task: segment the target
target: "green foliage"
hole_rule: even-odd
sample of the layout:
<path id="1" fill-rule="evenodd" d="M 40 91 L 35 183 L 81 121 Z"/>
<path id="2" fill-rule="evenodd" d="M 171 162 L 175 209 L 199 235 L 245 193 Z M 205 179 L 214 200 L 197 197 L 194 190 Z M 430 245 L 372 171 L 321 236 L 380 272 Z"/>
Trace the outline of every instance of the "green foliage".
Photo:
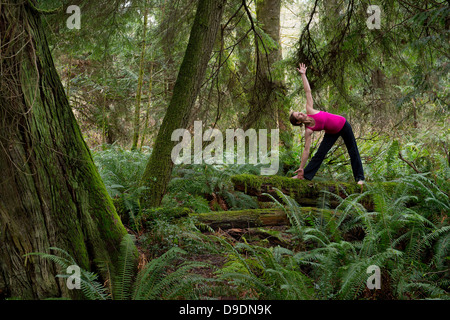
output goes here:
<path id="1" fill-rule="evenodd" d="M 227 253 L 227 262 L 224 267 L 220 270 L 220 278 L 231 281 L 240 290 L 250 290 L 254 298 L 274 300 L 302 300 L 314 298 L 314 292 L 311 279 L 300 270 L 299 265 L 294 262 L 293 257 L 293 252 L 280 246 L 267 248 L 246 244 L 248 243 L 239 243 L 234 247 L 225 241 L 220 240 Z"/>
<path id="2" fill-rule="evenodd" d="M 115 202 L 116 208 L 124 223 L 130 222 L 131 226 L 137 227 L 133 224 L 139 220 L 140 208 L 139 198 L 145 187 L 140 185 L 140 180 L 145 168 L 146 162 L 148 159 L 148 152 L 134 150 L 134 151 L 125 150 L 117 146 L 111 145 L 109 146 L 104 146 L 103 150 L 93 151 L 93 158 L 102 179 L 110 196 Z"/>
<path id="3" fill-rule="evenodd" d="M 81 290 L 86 299 L 93 300 L 106 300 L 108 296 L 106 288 L 100 283 L 97 274 L 89 271 L 87 271 L 80 267 L 80 280 Z M 36 252 L 27 254 L 26 256 L 32 255 L 41 257 L 49 260 L 53 262 L 64 270 L 66 270 L 70 266 L 77 266 L 77 264 L 74 260 L 72 256 L 66 251 L 62 249 L 54 247 L 50 247 L 49 249 L 55 251 L 58 255 L 54 254 L 44 253 L 40 253 Z M 67 274 L 60 274 L 56 277 L 64 278 L 68 278 L 71 276 Z"/>
<path id="4" fill-rule="evenodd" d="M 445 18 L 450 6 L 440 3 L 426 0 L 419 3 L 400 3 L 393 1 L 383 1 L 379 4 L 382 9 L 381 28 L 384 32 L 382 38 L 376 30 L 370 30 L 365 23 L 368 17 L 366 13 L 367 3 L 351 1 L 346 2 L 306 1 L 305 23 L 296 47 L 296 54 L 291 60 L 291 65 L 303 62 L 310 66 L 309 78 L 311 85 L 317 96 L 315 100 L 324 105 L 326 110 L 351 113 L 356 122 L 369 122 L 371 129 L 377 127 L 382 128 L 400 123 L 410 126 L 418 119 L 411 117 L 411 113 L 430 111 L 427 117 L 438 119 L 443 116 L 439 109 L 448 107 L 448 55 L 443 53 L 449 51 L 447 26 Z M 393 123 L 387 124 L 394 119 Z"/>
<path id="5" fill-rule="evenodd" d="M 386 178 L 391 179 L 397 175 L 393 166 L 393 163 L 399 151 L 399 145 L 397 140 L 394 140 L 388 149 L 386 157 L 386 172 L 388 176 Z"/>
<path id="6" fill-rule="evenodd" d="M 298 17 L 305 23 L 296 47 L 296 56 L 276 63 L 270 71 L 273 79 L 286 78 L 286 108 L 295 108 L 303 91 L 294 66 L 300 61 L 308 64 L 308 74 L 317 108 L 335 113 L 346 112 L 354 127 L 368 182 L 393 181 L 395 187 L 388 190 L 370 186 L 364 193 L 347 194 L 345 200 L 329 192 L 322 192 L 317 199 L 317 207 L 327 208 L 330 200 L 340 200 L 340 206 L 330 214 L 301 214 L 299 205 L 289 197 L 278 192 L 290 220 L 293 243 L 300 252 L 279 247 L 263 248 L 246 243 L 235 246 L 221 241 L 229 259 L 223 271 L 241 289 L 251 288 L 251 297 L 270 299 L 330 298 L 335 299 L 366 298 L 444 298 L 448 295 L 449 245 L 449 228 L 448 224 L 450 177 L 448 102 L 448 40 L 447 19 L 450 7 L 429 0 L 411 3 L 383 2 L 382 25 L 383 35 L 367 28 L 364 2 L 306 1 Z M 136 230 L 146 230 L 141 239 L 146 242 L 152 253 L 168 252 L 149 263 L 145 273 L 135 275 L 135 254 L 130 237 L 122 242 L 120 263 L 111 270 L 111 288 L 107 289 L 98 283 L 97 275 L 83 271 L 82 284 L 86 297 L 124 299 L 144 297 L 161 298 L 175 297 L 182 293 L 174 289 L 196 279 L 185 276 L 189 266 L 168 278 L 165 273 L 183 252 L 180 247 L 194 249 L 194 240 L 201 238 L 189 219 L 179 219 L 179 211 L 205 212 L 219 210 L 236 210 L 259 207 L 254 198 L 233 190 L 230 177 L 237 174 L 259 174 L 259 167 L 249 165 L 176 165 L 161 209 L 141 208 L 139 198 L 144 188 L 139 185 L 149 154 L 147 150 L 130 152 L 113 145 L 93 152 L 93 159 L 123 221 Z M 72 106 L 88 143 L 97 146 L 100 141 L 125 145 L 130 141 L 130 106 L 135 99 L 139 68 L 143 2 L 127 1 L 92 3 L 76 0 L 83 12 L 83 28 L 77 31 L 59 27 L 66 13 L 43 15 L 53 53 Z M 250 21 L 237 12 L 240 2 L 224 8 L 228 23 L 215 50 L 192 117 L 221 129 L 235 127 L 249 108 L 250 93 L 258 94 L 256 71 L 267 57 L 255 55 L 255 44 L 274 50 L 278 45 L 253 21 L 261 40 L 253 41 Z M 152 80 L 145 71 L 142 101 L 152 97 L 149 134 L 150 142 L 165 112 L 192 21 L 195 2 L 177 4 L 150 2 L 147 41 L 151 45 L 144 57 L 146 71 L 152 63 Z M 332 148 L 315 180 L 353 181 L 346 147 L 342 144 Z M 290 177 L 300 164 L 303 132 L 295 138 L 301 142 L 280 151 L 281 173 Z M 373 263 L 384 269 L 382 293 L 366 291 L 367 267 Z M 67 254 L 55 248 L 62 256 L 42 255 L 63 266 L 73 262 Z M 59 1 L 37 1 L 43 11 L 60 7 Z M 374 199 L 373 210 L 365 209 L 360 203 L 368 198 Z M 320 142 L 321 135 L 315 134 L 311 150 L 311 156 Z M 154 85 L 153 91 L 147 90 L 150 79 Z M 283 67 L 291 69 L 285 78 Z"/>
<path id="7" fill-rule="evenodd" d="M 112 278 L 112 298 L 115 300 L 129 300 L 130 298 L 132 281 L 135 275 L 137 265 L 138 253 L 134 243 L 134 237 L 128 234 L 123 237 L 120 246 L 120 251 L 119 258 L 117 264 L 114 269 L 114 275 Z"/>
<path id="8" fill-rule="evenodd" d="M 202 277 L 189 273 L 193 268 L 205 266 L 201 263 L 191 262 L 185 262 L 178 266 L 172 272 L 168 272 L 175 261 L 179 259 L 179 256 L 187 252 L 177 247 L 173 247 L 157 259 L 154 259 L 145 266 L 138 274 L 133 287 L 132 300 L 174 299 L 180 296 L 187 298 L 192 298 L 196 297 L 195 287 L 199 282 L 206 281 Z"/>
<path id="9" fill-rule="evenodd" d="M 173 247 L 181 247 L 187 250 L 191 253 L 198 253 L 205 249 L 201 235 L 198 229 L 190 218 L 173 220 L 170 216 L 163 215 L 151 220 L 146 223 L 146 233 L 140 237 L 150 254 L 158 254 L 167 250 Z"/>
<path id="10" fill-rule="evenodd" d="M 437 224 L 435 220 L 442 219 L 440 213 L 442 208 L 448 208 L 449 198 L 430 181 L 421 175 L 398 181 L 399 187 L 390 194 L 383 190 L 375 187 L 356 197 L 346 197 L 336 209 L 336 214 L 340 214 L 337 222 L 330 219 L 326 224 L 337 224 L 333 227 L 334 233 L 328 233 L 316 227 L 301 226 L 294 229 L 303 240 L 314 247 L 310 250 L 300 252 L 295 255 L 296 262 L 310 266 L 322 298 L 331 299 L 352 299 L 371 296 L 365 285 L 368 275 L 366 271 L 368 266 L 376 265 L 384 270 L 382 282 L 384 298 L 408 299 L 413 298 L 449 298 L 448 281 L 445 276 L 447 267 L 443 261 L 448 258 L 448 242 L 450 229 L 448 222 Z M 375 201 L 375 211 L 370 211 L 359 205 L 358 201 L 371 193 Z M 362 230 L 364 235 L 362 240 L 351 241 L 349 236 L 357 230 Z M 409 199 L 424 199 L 424 206 L 408 207 Z M 332 240 L 336 233 L 340 233 L 339 240 Z M 432 202 L 435 207 L 428 207 Z"/>
<path id="11" fill-rule="evenodd" d="M 237 210 L 249 208 L 256 208 L 257 204 L 253 198 L 241 192 L 235 191 L 231 182 L 231 176 L 241 173 L 248 172 L 254 172 L 259 169 L 252 165 L 212 165 L 200 164 L 198 165 L 180 165 L 175 167 L 168 188 L 168 193 L 163 200 L 163 204 L 167 206 L 182 206 L 191 208 L 194 211 L 199 213 L 206 212 L 213 210 Z"/>
<path id="12" fill-rule="evenodd" d="M 92 154 L 100 174 L 109 194 L 112 198 L 121 196 L 125 193 L 133 192 L 139 189 L 139 181 L 145 168 L 146 162 L 148 159 L 148 153 L 139 151 L 130 151 L 114 145 L 104 146 L 103 150 L 93 150 Z"/>
<path id="13" fill-rule="evenodd" d="M 180 262 L 181 256 L 187 252 L 174 246 L 158 258 L 153 259 L 137 272 L 137 253 L 133 236 L 127 234 L 122 239 L 118 261 L 116 265 L 109 269 L 107 265 L 103 267 L 108 272 L 111 279 L 111 285 L 110 289 L 100 283 L 97 274 L 81 269 L 81 289 L 86 299 L 91 300 L 104 300 L 108 299 L 119 300 L 139 300 L 174 299 L 181 296 L 187 298 L 198 298 L 199 291 L 195 287 L 208 280 L 191 272 L 193 268 L 205 267 L 204 263 L 190 262 Z M 50 248 L 61 255 L 56 255 L 44 253 L 32 253 L 28 255 L 34 255 L 51 260 L 64 269 L 71 265 L 77 265 L 73 258 L 64 250 L 57 248 Z M 56 277 L 68 278 L 70 275 L 63 274 Z"/>
<path id="14" fill-rule="evenodd" d="M 394 188 L 385 189 L 379 185 L 367 186 L 366 192 L 348 195 L 344 198 L 330 192 L 323 192 L 341 203 L 330 214 L 308 215 L 302 214 L 300 206 L 291 198 L 277 189 L 278 196 L 284 201 L 283 205 L 269 194 L 265 194 L 286 211 L 291 225 L 290 231 L 299 243 L 299 251 L 283 248 L 263 248 L 246 243 L 233 246 L 222 241 L 227 253 L 228 261 L 222 270 L 226 279 L 233 279 L 233 283 L 240 288 L 252 288 L 253 298 L 270 299 L 420 299 L 426 298 L 437 299 L 450 299 L 450 281 L 448 280 L 450 227 L 446 213 L 450 212 L 450 197 L 435 183 L 422 173 L 394 180 Z M 369 275 L 366 270 L 374 264 L 381 269 L 381 290 L 368 290 L 366 283 Z M 369 196 L 374 202 L 373 210 L 367 209 L 359 203 Z"/>
<path id="15" fill-rule="evenodd" d="M 256 173 L 259 169 L 252 165 L 202 165 L 179 165 L 175 166 L 166 196 L 163 200 L 163 206 L 167 208 L 185 207 L 191 209 L 195 212 L 208 212 L 212 210 L 235 210 L 258 207 L 256 201 L 248 195 L 234 190 L 230 179 L 233 175 L 247 172 Z M 118 199 L 115 203 L 120 215 L 125 222 L 131 221 L 131 227 L 136 222 L 140 221 L 141 210 L 139 198 L 145 188 L 139 184 L 148 159 L 148 153 L 136 150 L 132 151 L 125 150 L 120 147 L 112 145 L 106 147 L 102 150 L 93 151 L 93 158 L 109 194 L 114 199 Z"/>
<path id="16" fill-rule="evenodd" d="M 399 178 L 405 178 L 418 172 L 428 174 L 439 186 L 445 190 L 450 188 L 449 179 L 450 179 L 449 146 L 448 134 L 450 129 L 447 121 L 441 124 L 436 123 L 433 127 L 431 136 L 429 132 L 415 131 L 403 131 L 399 134 L 383 134 L 375 133 L 366 135 L 364 139 L 357 139 L 359 151 L 362 159 L 366 181 L 380 182 L 393 180 Z M 337 144 L 331 149 L 314 179 L 316 181 L 324 180 L 345 181 L 353 181 L 353 175 L 347 150 L 344 144 L 338 140 Z M 280 166 L 284 175 L 290 177 L 294 176 L 294 171 L 299 168 L 303 146 L 300 138 L 300 143 L 296 144 L 292 149 L 288 150 L 282 148 L 280 154 Z M 315 140 L 311 149 L 310 156 L 314 155 L 315 149 L 321 140 Z"/>

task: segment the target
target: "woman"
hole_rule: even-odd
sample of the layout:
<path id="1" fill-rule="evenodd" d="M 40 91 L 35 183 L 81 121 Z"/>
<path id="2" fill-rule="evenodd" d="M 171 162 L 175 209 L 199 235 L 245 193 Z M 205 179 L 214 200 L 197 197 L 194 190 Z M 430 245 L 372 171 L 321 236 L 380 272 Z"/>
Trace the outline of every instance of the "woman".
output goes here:
<path id="1" fill-rule="evenodd" d="M 292 112 L 290 116 L 290 122 L 295 126 L 305 125 L 305 147 L 301 159 L 301 163 L 299 169 L 294 172 L 298 174 L 292 178 L 312 180 L 319 168 L 326 155 L 340 135 L 344 141 L 350 156 L 351 164 L 355 181 L 362 186 L 365 179 L 361 160 L 354 135 L 351 126 L 344 117 L 326 112 L 313 109 L 313 101 L 309 84 L 306 75 L 307 68 L 304 64 L 300 64 L 298 70 L 301 75 L 307 100 L 306 105 L 306 114 L 299 112 Z M 305 168 L 305 165 L 309 156 L 311 141 L 311 136 L 314 131 L 320 131 L 322 130 L 326 131 L 324 137 L 316 153 Z"/>

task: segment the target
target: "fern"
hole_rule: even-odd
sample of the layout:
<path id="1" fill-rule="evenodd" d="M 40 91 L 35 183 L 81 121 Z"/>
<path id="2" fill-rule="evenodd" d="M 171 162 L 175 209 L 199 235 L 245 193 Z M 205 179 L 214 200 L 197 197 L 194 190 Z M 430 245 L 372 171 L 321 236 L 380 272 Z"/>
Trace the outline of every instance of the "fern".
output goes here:
<path id="1" fill-rule="evenodd" d="M 121 300 L 125 300 L 134 299 L 138 300 L 149 299 L 172 299 L 182 296 L 188 298 L 198 297 L 201 290 L 196 290 L 196 286 L 208 281 L 201 276 L 190 273 L 190 271 L 195 268 L 205 267 L 208 264 L 195 262 L 186 262 L 177 267 L 174 267 L 174 262 L 187 252 L 174 246 L 160 257 L 152 260 L 141 270 L 136 275 L 136 265 L 137 253 L 133 236 L 128 234 L 123 237 L 121 242 L 117 265 L 113 267 L 112 284 L 110 290 L 101 283 L 96 274 L 80 268 L 81 278 L 80 276 L 81 289 L 85 298 L 89 300 L 104 300 L 108 299 Z M 51 248 L 61 255 L 56 255 L 45 253 L 31 253 L 27 255 L 36 255 L 50 260 L 65 269 L 71 265 L 76 265 L 75 261 L 64 249 Z M 60 274 L 55 277 L 68 278 L 70 275 Z"/>
<path id="2" fill-rule="evenodd" d="M 267 196 L 272 199 L 275 203 L 283 209 L 287 215 L 291 225 L 294 229 L 294 233 L 301 239 L 303 236 L 302 227 L 304 223 L 301 218 L 302 217 L 300 207 L 295 200 L 288 196 L 284 194 L 277 188 L 273 188 L 276 192 L 278 196 L 282 198 L 287 207 L 283 206 L 280 202 L 271 195 L 267 193 L 263 193 L 263 195 Z"/>
<path id="3" fill-rule="evenodd" d="M 251 197 L 241 192 L 235 191 L 231 182 L 231 176 L 238 174 L 250 172 L 254 172 L 255 168 L 251 165 L 216 165 L 197 164 L 193 165 L 179 165 L 174 168 L 173 175 L 168 187 L 168 193 L 165 199 L 165 204 L 172 206 L 184 206 L 192 208 L 195 212 L 204 212 L 211 211 L 207 203 L 213 199 L 222 199 L 230 210 L 237 210 L 251 208 L 257 208 L 257 202 Z"/>
<path id="4" fill-rule="evenodd" d="M 284 200 L 287 213 L 295 232 L 305 243 L 309 243 L 310 250 L 296 253 L 292 258 L 296 264 L 313 268 L 308 275 L 313 276 L 318 295 L 326 299 L 358 299 L 366 290 L 366 281 L 368 277 L 366 270 L 369 265 L 376 265 L 385 270 L 384 275 L 389 277 L 389 291 L 402 299 L 406 297 L 421 297 L 444 298 L 448 297 L 448 281 L 444 278 L 448 271 L 448 243 L 450 238 L 448 225 L 439 226 L 428 218 L 432 216 L 422 212 L 425 205 L 427 209 L 431 201 L 439 209 L 445 209 L 448 202 L 448 196 L 440 190 L 438 186 L 422 175 L 397 179 L 397 186 L 389 192 L 377 187 L 368 187 L 367 191 L 361 194 L 346 195 L 345 199 L 338 199 L 340 203 L 336 209 L 340 214 L 336 223 L 331 217 L 320 217 L 325 220 L 308 227 L 298 215 L 298 207 L 292 199 L 279 193 L 278 196 Z M 364 231 L 363 241 L 342 241 L 343 234 L 361 227 Z M 373 198 L 375 211 L 368 211 L 359 203 L 367 197 Z M 421 199 L 425 200 L 415 207 L 409 207 L 410 203 L 416 203 Z M 276 199 L 272 198 L 275 203 L 282 206 Z M 432 259 L 428 258 L 432 252 Z M 328 228 L 323 228 L 323 224 Z"/>
<path id="5" fill-rule="evenodd" d="M 98 275 L 92 272 L 87 271 L 77 265 L 77 264 L 71 255 L 66 251 L 62 249 L 55 247 L 50 247 L 49 249 L 57 252 L 60 255 L 57 255 L 46 253 L 33 252 L 26 255 L 25 256 L 33 255 L 48 259 L 58 265 L 65 271 L 69 266 L 77 266 L 80 271 L 80 283 L 83 294 L 87 299 L 92 300 L 106 300 L 108 296 L 106 290 L 103 286 L 98 280 Z M 71 275 L 63 274 L 59 274 L 55 277 L 64 278 L 69 278 Z"/>
<path id="6" fill-rule="evenodd" d="M 223 240 L 219 240 L 227 250 L 229 261 L 221 271 L 220 278 L 222 279 L 229 280 L 236 285 L 246 289 L 250 288 L 257 292 L 260 299 L 292 299 L 296 300 L 301 299 L 312 299 L 314 296 L 314 291 L 311 279 L 304 274 L 294 260 L 292 251 L 278 246 L 273 248 L 266 248 L 257 246 L 253 246 L 246 243 L 240 243 L 233 247 Z M 241 256 L 244 252 L 246 257 Z"/>
<path id="7" fill-rule="evenodd" d="M 393 140 L 387 152 L 387 155 L 385 160 L 386 162 L 386 172 L 388 176 L 388 178 L 391 178 L 396 176 L 396 172 L 394 164 L 394 159 L 395 161 L 396 157 L 400 150 L 399 149 L 399 145 L 398 140 Z"/>
<path id="8" fill-rule="evenodd" d="M 122 238 L 120 246 L 119 258 L 118 261 L 115 274 L 113 278 L 113 299 L 118 300 L 128 300 L 130 296 L 130 290 L 136 270 L 136 264 L 138 256 L 136 248 L 134 244 L 134 236 L 127 234 Z"/>
<path id="9" fill-rule="evenodd" d="M 135 222 L 139 220 L 140 208 L 139 198 L 146 187 L 139 184 L 148 159 L 148 153 L 146 152 L 125 150 L 116 146 L 109 146 L 107 149 L 93 152 L 93 158 L 106 188 L 111 198 L 121 199 L 126 219 L 130 218 L 130 226 L 136 229 L 140 227 Z"/>

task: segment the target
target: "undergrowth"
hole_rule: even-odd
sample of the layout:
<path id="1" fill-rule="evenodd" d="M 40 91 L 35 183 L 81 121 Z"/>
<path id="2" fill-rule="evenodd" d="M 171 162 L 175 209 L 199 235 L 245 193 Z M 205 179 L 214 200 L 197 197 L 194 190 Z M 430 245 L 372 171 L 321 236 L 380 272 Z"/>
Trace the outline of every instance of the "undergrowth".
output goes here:
<path id="1" fill-rule="evenodd" d="M 318 200 L 321 208 L 330 208 L 330 200 L 339 205 L 333 209 L 301 214 L 300 206 L 291 198 L 278 190 L 278 200 L 267 194 L 274 203 L 285 210 L 290 222 L 289 246 L 264 246 L 246 241 L 245 236 L 238 242 L 232 241 L 222 233 L 204 226 L 200 227 L 188 216 L 171 216 L 169 210 L 182 208 L 192 212 L 201 212 L 258 208 L 259 204 L 254 198 L 233 189 L 231 176 L 242 173 L 259 174 L 258 168 L 250 165 L 176 165 L 162 207 L 151 213 L 147 208 L 141 208 L 139 202 L 140 189 L 139 182 L 148 158 L 148 152 L 127 151 L 114 147 L 94 152 L 94 159 L 111 197 L 122 201 L 122 206 L 130 222 L 140 222 L 134 230 L 139 233 L 140 243 L 155 264 L 162 265 L 172 273 L 196 289 L 196 293 L 185 291 L 159 291 L 155 294 L 143 294 L 133 291 L 147 276 L 132 275 L 125 286 L 125 296 L 117 295 L 113 289 L 105 289 L 107 298 L 160 298 L 177 297 L 216 298 L 221 294 L 242 299 L 449 299 L 450 283 L 450 227 L 448 215 L 450 211 L 450 172 L 448 159 L 442 156 L 442 150 L 432 150 L 430 144 L 417 137 L 409 141 L 405 138 L 396 140 L 370 139 L 360 144 L 367 181 L 394 181 L 396 187 L 388 191 L 368 183 L 362 193 L 339 195 L 325 191 Z M 201 254 L 219 255 L 225 258 L 225 263 L 202 280 L 193 271 L 194 266 L 185 261 L 178 273 L 170 267 L 175 253 L 194 256 Z M 325 179 L 351 181 L 352 175 L 345 152 L 336 152 L 325 161 L 329 162 L 318 175 L 317 180 Z M 295 149 L 281 151 L 280 175 L 291 176 L 298 167 L 298 161 L 292 156 L 302 151 Z M 379 267 L 381 289 L 368 289 L 367 282 L 371 266 Z M 86 281 L 95 282 L 95 275 L 85 273 Z M 374 204 L 369 209 L 363 205 L 369 199 Z M 208 291 L 208 295 L 202 295 L 198 288 Z M 207 286 L 200 286 L 197 281 L 202 281 Z M 181 289 L 185 284 L 177 283 Z"/>
<path id="2" fill-rule="evenodd" d="M 446 213 L 450 212 L 450 198 L 430 180 L 422 175 L 414 175 L 397 181 L 399 186 L 391 195 L 378 188 L 370 188 L 362 194 L 351 195 L 343 199 L 330 193 L 330 196 L 336 197 L 341 201 L 331 217 L 320 215 L 312 219 L 306 219 L 299 206 L 293 199 L 283 194 L 278 189 L 278 194 L 283 200 L 283 205 L 272 197 L 273 201 L 285 209 L 291 223 L 291 230 L 296 240 L 303 244 L 303 250 L 296 252 L 283 248 L 262 248 L 244 243 L 234 247 L 224 244 L 228 251 L 228 263 L 224 270 L 232 280 L 243 288 L 248 287 L 254 289 L 258 298 L 271 299 L 449 299 L 450 273 L 450 225 Z M 369 290 L 367 285 L 369 265 L 381 268 L 381 290 Z M 358 201 L 370 195 L 375 201 L 375 210 L 366 210 Z M 362 239 L 352 239 L 349 235 L 356 230 L 364 232 Z"/>
<path id="3" fill-rule="evenodd" d="M 117 262 L 113 265 L 104 265 L 100 267 L 106 274 L 106 278 L 102 284 L 97 274 L 78 267 L 80 271 L 80 288 L 85 298 L 89 300 L 149 300 L 187 298 L 198 299 L 207 280 L 191 271 L 206 266 L 205 263 L 189 261 L 182 258 L 187 252 L 178 247 L 172 247 L 160 256 L 151 260 L 138 270 L 138 253 L 134 243 L 135 239 L 132 235 L 128 234 L 123 237 Z M 78 266 L 69 253 L 61 248 L 50 248 L 56 254 L 44 253 L 31 253 L 27 255 L 34 255 L 51 260 L 65 272 L 69 266 Z M 63 272 L 56 277 L 69 279 L 71 275 Z"/>

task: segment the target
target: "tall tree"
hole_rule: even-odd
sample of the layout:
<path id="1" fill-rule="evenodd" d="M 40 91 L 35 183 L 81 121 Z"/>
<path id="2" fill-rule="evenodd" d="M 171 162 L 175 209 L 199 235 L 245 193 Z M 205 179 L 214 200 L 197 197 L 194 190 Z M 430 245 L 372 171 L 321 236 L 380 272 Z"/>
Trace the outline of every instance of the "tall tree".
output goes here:
<path id="1" fill-rule="evenodd" d="M 138 87 L 136 97 L 136 101 L 134 121 L 134 125 L 133 140 L 131 149 L 133 150 L 137 148 L 139 138 L 140 130 L 141 103 L 141 98 L 143 81 L 144 67 L 144 59 L 146 48 L 146 35 L 148 16 L 148 0 L 146 0 L 145 3 L 144 13 L 142 46 L 141 50 L 139 72 L 138 83 Z"/>
<path id="2" fill-rule="evenodd" d="M 52 59 L 36 0 L 23 1 L 5 0 L 0 3 L 0 35 L 1 47 L 0 66 L 2 73 L 0 81 L 0 170 L 2 177 L 0 184 L 0 290 L 12 296 L 31 299 L 37 299 L 55 296 L 73 296 L 77 290 L 68 290 L 64 282 L 55 280 L 55 266 L 41 258 L 23 255 L 32 252 L 46 252 L 50 246 L 62 248 L 70 253 L 81 267 L 94 270 L 97 266 L 95 261 L 110 262 L 116 259 L 121 238 L 126 233 L 97 171 L 70 107 Z"/>
<path id="3" fill-rule="evenodd" d="M 448 18 L 450 11 L 449 1 L 440 2 L 428 0 L 418 2 L 386 0 L 380 7 L 380 28 L 369 28 L 370 20 L 376 13 L 371 10 L 371 1 L 326 1 L 312 0 L 309 14 L 297 44 L 296 61 L 310 66 L 310 85 L 315 95 L 314 103 L 328 106 L 334 112 L 345 112 L 353 117 L 358 116 L 361 123 L 369 123 L 383 129 L 405 121 L 407 115 L 416 110 L 414 98 L 429 99 L 434 103 L 438 100 L 448 106 L 448 97 L 442 89 L 448 70 L 448 54 L 449 50 L 448 31 Z"/>
<path id="4" fill-rule="evenodd" d="M 171 152 L 176 143 L 171 140 L 172 132 L 177 129 L 187 127 L 191 110 L 194 104 L 204 77 L 207 66 L 219 27 L 226 0 L 199 0 L 195 17 L 191 31 L 189 40 L 174 88 L 172 97 L 155 142 L 151 156 L 145 170 L 142 183 L 148 187 L 143 196 L 143 201 L 150 206 L 156 206 L 160 204 L 171 176 L 173 165 L 171 158 Z"/>
<path id="5" fill-rule="evenodd" d="M 281 0 L 260 0 L 256 2 L 256 17 L 257 23 L 252 21 L 255 35 L 255 42 L 256 74 L 255 85 L 251 95 L 250 108 L 248 113 L 242 122 L 245 129 L 252 127 L 260 127 L 273 128 L 280 127 L 283 131 L 291 127 L 286 125 L 288 116 L 287 111 L 283 107 L 283 99 L 285 95 L 285 85 L 281 68 L 276 66 L 282 59 L 282 54 L 280 34 Z M 253 19 L 247 6 L 245 6 L 250 20 Z"/>

